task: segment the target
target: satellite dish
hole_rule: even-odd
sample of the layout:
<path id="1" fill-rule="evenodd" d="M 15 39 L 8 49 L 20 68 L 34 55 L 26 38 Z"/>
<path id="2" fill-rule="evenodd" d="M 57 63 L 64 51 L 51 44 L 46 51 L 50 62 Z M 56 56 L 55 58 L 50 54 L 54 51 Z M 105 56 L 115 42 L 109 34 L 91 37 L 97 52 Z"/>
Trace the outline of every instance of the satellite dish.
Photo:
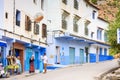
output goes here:
<path id="1" fill-rule="evenodd" d="M 42 13 L 37 13 L 34 18 L 35 23 L 36 22 L 39 22 L 44 18 Z"/>

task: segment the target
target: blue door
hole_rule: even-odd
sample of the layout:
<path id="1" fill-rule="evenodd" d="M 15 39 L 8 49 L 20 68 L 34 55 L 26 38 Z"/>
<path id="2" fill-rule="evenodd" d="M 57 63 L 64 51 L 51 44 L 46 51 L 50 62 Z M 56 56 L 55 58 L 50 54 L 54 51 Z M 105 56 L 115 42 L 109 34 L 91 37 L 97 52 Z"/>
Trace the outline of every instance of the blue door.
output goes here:
<path id="1" fill-rule="evenodd" d="M 28 48 L 26 50 L 26 55 L 25 66 L 25 70 L 28 71 L 29 69 L 29 65 L 30 67 L 29 61 L 32 55 L 32 49 Z"/>
<path id="2" fill-rule="evenodd" d="M 83 64 L 84 62 L 84 49 L 80 49 L 80 64 Z"/>
<path id="3" fill-rule="evenodd" d="M 69 49 L 69 58 L 70 64 L 74 64 L 75 62 L 75 48 L 71 47 Z"/>
<path id="4" fill-rule="evenodd" d="M 39 69 L 39 52 L 35 52 L 35 59 L 34 66 L 35 64 L 35 69 Z"/>

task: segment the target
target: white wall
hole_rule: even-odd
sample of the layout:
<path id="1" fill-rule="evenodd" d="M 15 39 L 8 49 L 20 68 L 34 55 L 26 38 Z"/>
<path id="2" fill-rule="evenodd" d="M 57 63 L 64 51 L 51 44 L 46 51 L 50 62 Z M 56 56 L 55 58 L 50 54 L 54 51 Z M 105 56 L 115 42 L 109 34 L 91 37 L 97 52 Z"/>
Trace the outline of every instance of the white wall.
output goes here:
<path id="1" fill-rule="evenodd" d="M 36 5 L 33 1 L 34 0 L 15 0 L 15 4 L 14 5 L 14 0 L 4 0 L 5 2 L 4 9 L 5 7 L 4 13 L 6 13 L 7 11 L 8 15 L 8 19 L 5 19 L 4 17 L 4 29 L 8 30 L 9 31 L 13 32 L 13 28 L 15 28 L 15 33 L 22 35 L 24 35 L 26 37 L 31 38 L 31 34 L 32 36 L 32 38 L 38 41 L 39 39 L 40 38 L 42 42 L 45 42 L 45 38 L 44 40 L 41 36 L 42 36 L 41 32 L 42 34 L 42 26 L 41 28 L 42 23 L 45 23 L 46 25 L 46 19 L 45 21 L 46 17 L 44 16 L 44 12 L 45 11 L 41 10 L 41 0 L 35 0 L 37 1 Z M 34 31 L 33 27 L 33 23 L 32 26 L 32 31 L 26 31 L 25 28 L 25 15 L 29 16 L 33 22 L 34 20 L 34 19 L 37 13 L 42 13 L 44 17 L 44 19 L 39 23 L 40 25 L 39 35 L 36 35 L 32 32 L 34 32 L 33 29 Z M 21 19 L 20 26 L 16 26 L 16 22 L 14 26 L 13 23 L 13 17 L 17 17 L 15 16 L 13 16 L 14 11 L 14 7 L 15 5 L 15 9 L 19 10 L 21 13 Z M 30 40 L 23 39 L 23 41 L 30 42 Z M 14 36 L 15 38 L 19 39 L 21 38 L 19 38 L 15 36 Z"/>
<path id="2" fill-rule="evenodd" d="M 47 14 L 46 12 L 47 16 L 47 20 L 48 22 L 51 21 L 50 23 L 51 25 L 47 27 L 49 27 L 48 30 L 50 28 L 52 30 L 59 30 L 60 29 L 61 21 L 61 14 L 60 16 L 61 12 L 60 14 L 61 11 L 60 6 L 59 2 L 60 4 L 60 0 L 51 0 L 53 1 L 49 0 L 48 1 Z"/>
<path id="3" fill-rule="evenodd" d="M 64 52 L 64 56 L 69 56 L 69 47 L 72 47 L 75 48 L 75 56 L 79 56 L 79 51 L 80 51 L 80 49 L 85 49 L 86 46 L 87 46 L 87 43 L 84 43 L 84 42 L 73 41 L 73 40 L 59 39 L 59 40 L 57 39 L 57 40 L 54 40 L 54 44 L 52 44 L 47 47 L 47 52 L 48 54 L 47 55 L 49 57 L 49 60 L 48 60 L 50 64 L 54 64 L 55 63 L 55 56 L 56 56 L 56 46 L 59 46 L 60 47 L 60 53 L 62 55 L 63 52 Z M 54 56 L 54 58 L 50 58 L 51 55 L 53 55 Z M 85 54 L 85 52 L 84 52 L 84 58 L 86 54 Z M 85 51 L 85 50 L 84 51 Z"/>
<path id="4" fill-rule="evenodd" d="M 4 0 L 0 0 L 0 28 L 4 27 L 3 26 L 3 22 L 4 12 Z"/>

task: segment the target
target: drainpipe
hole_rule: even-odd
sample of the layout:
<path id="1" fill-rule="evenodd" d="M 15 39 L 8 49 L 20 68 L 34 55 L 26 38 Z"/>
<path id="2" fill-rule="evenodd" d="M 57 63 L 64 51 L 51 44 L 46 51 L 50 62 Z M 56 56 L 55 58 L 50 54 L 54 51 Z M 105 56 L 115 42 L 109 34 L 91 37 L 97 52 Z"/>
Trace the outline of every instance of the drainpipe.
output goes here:
<path id="1" fill-rule="evenodd" d="M 13 44 L 12 42 L 13 52 L 12 50 L 13 54 L 11 55 L 15 55 L 14 45 L 15 39 L 14 40 L 15 28 L 15 0 L 13 0 Z"/>

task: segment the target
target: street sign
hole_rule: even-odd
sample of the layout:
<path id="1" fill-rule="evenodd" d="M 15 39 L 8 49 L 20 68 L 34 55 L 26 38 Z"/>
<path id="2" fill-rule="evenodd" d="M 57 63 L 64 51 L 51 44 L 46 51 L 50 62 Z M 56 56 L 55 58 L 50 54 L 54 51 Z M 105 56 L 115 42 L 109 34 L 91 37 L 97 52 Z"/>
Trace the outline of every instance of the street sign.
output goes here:
<path id="1" fill-rule="evenodd" d="M 117 31 L 117 43 L 120 44 L 120 28 L 118 28 Z"/>

